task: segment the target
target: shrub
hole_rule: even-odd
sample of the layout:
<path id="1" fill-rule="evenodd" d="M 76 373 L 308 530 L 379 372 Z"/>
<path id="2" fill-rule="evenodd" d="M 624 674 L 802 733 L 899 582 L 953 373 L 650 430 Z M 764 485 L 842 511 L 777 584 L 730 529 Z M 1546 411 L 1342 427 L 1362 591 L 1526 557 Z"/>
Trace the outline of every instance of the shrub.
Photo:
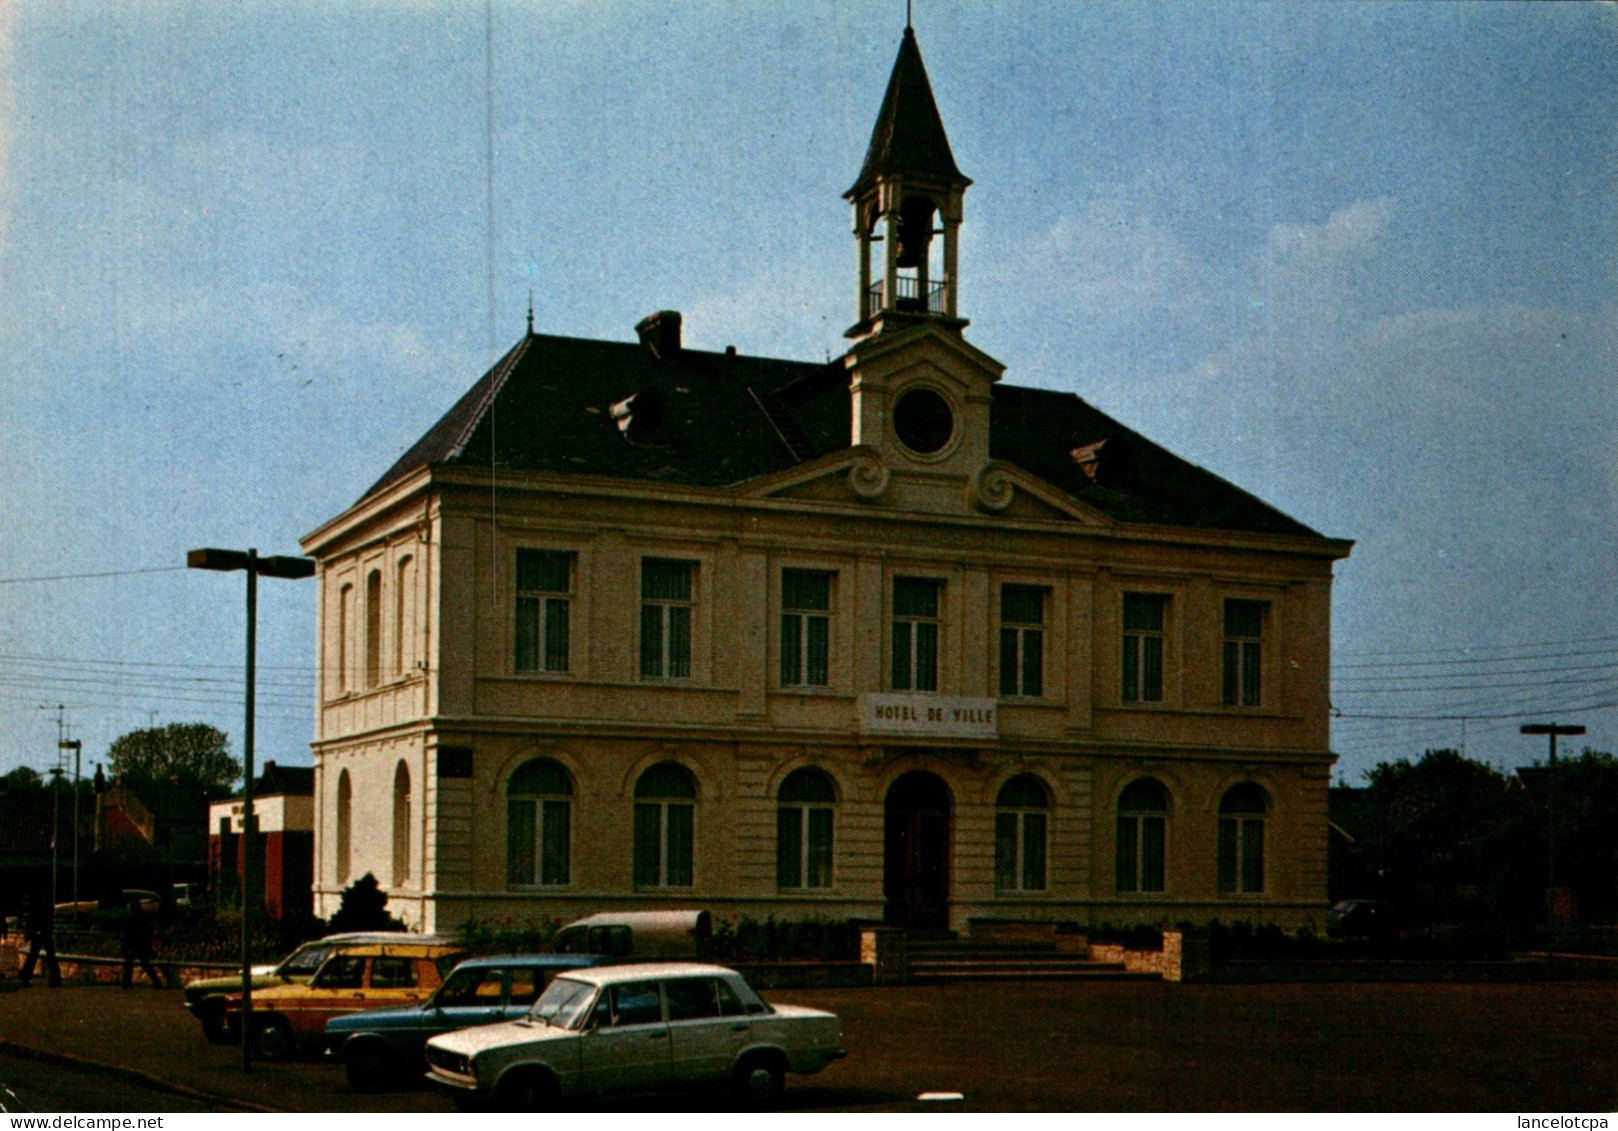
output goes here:
<path id="1" fill-rule="evenodd" d="M 339 909 L 331 919 L 328 928 L 331 933 L 363 931 L 406 931 L 406 925 L 386 911 L 387 894 L 380 889 L 378 882 L 372 873 L 368 872 L 341 892 Z"/>
<path id="2" fill-rule="evenodd" d="M 770 961 L 793 960 L 843 961 L 857 959 L 859 952 L 859 929 L 849 921 L 829 921 L 820 919 L 776 920 L 773 915 L 761 922 L 747 915 L 733 921 L 723 920 L 715 925 L 712 937 L 712 952 L 715 959 L 733 961 Z"/>
<path id="3" fill-rule="evenodd" d="M 485 954 L 512 954 L 539 953 L 547 951 L 560 925 L 557 919 L 516 921 L 509 915 L 501 919 L 468 919 L 461 925 L 460 932 L 463 941 L 475 952 Z"/>

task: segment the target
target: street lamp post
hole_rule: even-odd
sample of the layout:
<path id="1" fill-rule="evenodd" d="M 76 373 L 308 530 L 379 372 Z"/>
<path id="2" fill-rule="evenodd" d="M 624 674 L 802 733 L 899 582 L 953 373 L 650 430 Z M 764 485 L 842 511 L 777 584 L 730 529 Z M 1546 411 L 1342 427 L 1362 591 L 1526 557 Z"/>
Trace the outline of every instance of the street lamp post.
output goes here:
<path id="1" fill-rule="evenodd" d="M 59 763 L 50 769 L 53 812 L 51 843 L 51 887 L 52 919 L 55 915 L 55 905 L 59 902 L 58 879 L 59 867 L 60 787 L 63 771 Z"/>
<path id="2" fill-rule="evenodd" d="M 82 740 L 64 740 L 59 742 L 59 750 L 64 751 L 70 749 L 74 752 L 74 781 L 72 824 L 73 846 L 73 871 L 72 890 L 73 914 L 76 921 L 78 914 L 79 892 L 80 788 Z"/>
<path id="3" fill-rule="evenodd" d="M 246 602 L 246 675 L 245 680 L 243 824 L 241 904 L 242 924 L 242 1002 L 241 1023 L 242 1061 L 244 1071 L 251 1071 L 251 923 L 249 907 L 252 872 L 251 853 L 256 822 L 253 810 L 254 742 L 256 661 L 257 578 L 260 574 L 286 579 L 302 579 L 314 576 L 315 564 L 311 559 L 291 556 L 259 557 L 256 550 L 239 551 L 206 548 L 188 551 L 187 567 L 220 571 L 244 570 L 247 575 Z"/>

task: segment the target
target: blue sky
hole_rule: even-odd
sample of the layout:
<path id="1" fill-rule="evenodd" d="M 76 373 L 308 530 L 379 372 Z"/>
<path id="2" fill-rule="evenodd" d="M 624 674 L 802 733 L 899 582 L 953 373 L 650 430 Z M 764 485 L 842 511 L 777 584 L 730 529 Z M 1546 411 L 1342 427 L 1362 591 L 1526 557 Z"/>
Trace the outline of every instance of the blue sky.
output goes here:
<path id="1" fill-rule="evenodd" d="M 126 729 L 200 718 L 239 738 L 242 576 L 179 571 L 186 549 L 204 544 L 295 553 L 298 538 L 351 502 L 520 335 L 531 289 L 540 331 L 626 340 L 646 312 L 680 308 L 692 345 L 804 359 L 841 353 L 855 293 L 845 190 L 857 173 L 904 21 L 900 2 L 514 3 L 475 3 L 153 3 L 68 2 L 0 7 L 0 576 L 0 770 L 53 763 L 57 703 L 93 761 Z M 1334 748 L 1348 782 L 1379 761 L 1449 744 L 1507 766 L 1544 756 L 1517 726 L 1554 717 L 1588 725 L 1590 745 L 1618 750 L 1618 6 L 1609 4 L 917 3 L 916 30 L 968 193 L 960 297 L 972 341 L 1008 365 L 1007 381 L 1069 390 L 1323 532 L 1357 541 L 1335 587 Z M 312 726 L 313 587 L 269 581 L 261 587 L 259 757 L 306 763 Z"/>

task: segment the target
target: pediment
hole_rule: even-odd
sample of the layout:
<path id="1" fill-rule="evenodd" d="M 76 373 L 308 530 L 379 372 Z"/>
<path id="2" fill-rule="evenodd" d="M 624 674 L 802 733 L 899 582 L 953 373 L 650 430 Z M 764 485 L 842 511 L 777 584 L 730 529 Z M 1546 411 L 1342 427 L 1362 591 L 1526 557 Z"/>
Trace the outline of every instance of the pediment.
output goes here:
<path id="1" fill-rule="evenodd" d="M 1005 461 L 989 461 L 971 478 L 917 473 L 910 469 L 885 465 L 876 450 L 862 446 L 831 454 L 746 484 L 739 493 L 746 498 L 776 499 L 844 505 L 853 504 L 920 513 L 976 514 L 986 518 L 1001 517 L 1025 521 L 1074 523 L 1096 527 L 1113 525 L 1112 519 L 1032 474 Z"/>

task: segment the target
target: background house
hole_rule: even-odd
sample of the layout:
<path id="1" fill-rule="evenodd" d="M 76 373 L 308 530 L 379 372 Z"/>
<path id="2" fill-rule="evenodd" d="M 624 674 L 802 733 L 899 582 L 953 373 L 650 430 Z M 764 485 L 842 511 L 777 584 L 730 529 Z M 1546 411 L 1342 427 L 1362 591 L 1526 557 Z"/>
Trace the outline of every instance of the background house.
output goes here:
<path id="1" fill-rule="evenodd" d="M 254 817 L 259 837 L 255 856 L 260 871 L 253 881 L 257 896 L 249 899 L 249 906 L 262 906 L 273 919 L 299 918 L 312 913 L 313 858 L 314 854 L 313 809 L 314 769 L 282 766 L 267 760 L 254 786 Z M 208 813 L 208 866 L 213 888 L 223 905 L 234 902 L 246 880 L 243 800 L 238 797 L 212 803 Z"/>

